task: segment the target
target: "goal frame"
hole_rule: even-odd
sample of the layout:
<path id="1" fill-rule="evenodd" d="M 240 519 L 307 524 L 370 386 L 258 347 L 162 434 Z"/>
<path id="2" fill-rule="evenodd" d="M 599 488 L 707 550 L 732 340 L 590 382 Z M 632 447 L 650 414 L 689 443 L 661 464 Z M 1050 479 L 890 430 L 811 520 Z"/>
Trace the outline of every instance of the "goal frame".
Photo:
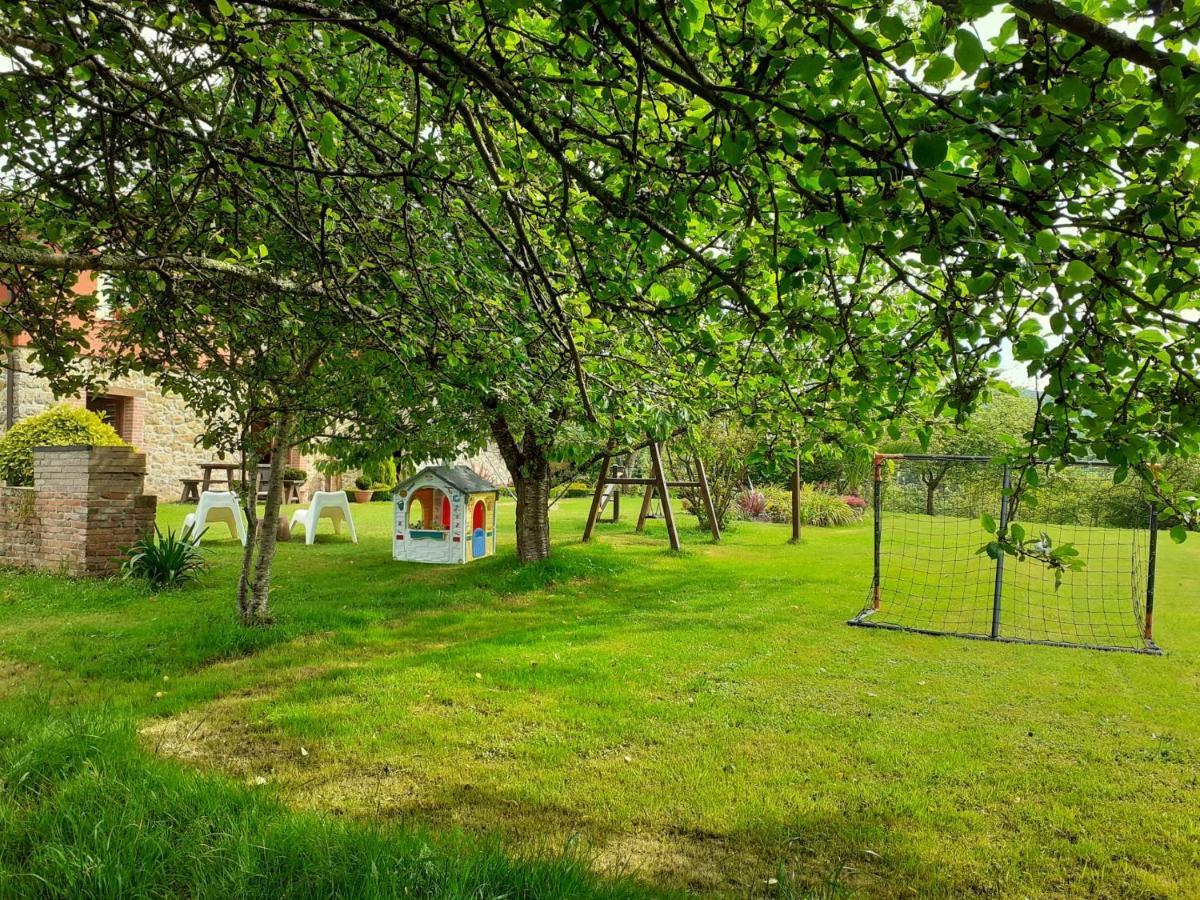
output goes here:
<path id="1" fill-rule="evenodd" d="M 873 522 L 873 574 L 869 599 L 865 608 L 848 621 L 847 625 L 935 636 L 950 636 L 973 640 L 1153 655 L 1164 655 L 1153 636 L 1153 623 L 1157 553 L 1157 505 L 1152 501 L 1147 503 L 1147 567 L 1143 602 L 1142 631 L 1143 647 L 1132 647 L 1095 643 L 1062 641 L 1006 635 L 1001 632 L 1005 552 L 996 559 L 990 630 L 989 634 L 914 626 L 872 620 L 872 616 L 882 608 L 884 597 L 882 578 L 882 549 L 884 520 L 883 499 L 883 469 L 888 460 L 915 462 L 994 463 L 993 457 L 949 454 L 890 454 L 878 453 L 874 455 L 872 500 Z M 997 521 L 1001 533 L 1008 527 L 1009 499 L 1012 483 L 1012 467 L 1006 464 L 1000 469 L 1001 495 Z M 1072 462 L 1072 468 L 1115 468 L 1111 463 L 1095 460 Z"/>

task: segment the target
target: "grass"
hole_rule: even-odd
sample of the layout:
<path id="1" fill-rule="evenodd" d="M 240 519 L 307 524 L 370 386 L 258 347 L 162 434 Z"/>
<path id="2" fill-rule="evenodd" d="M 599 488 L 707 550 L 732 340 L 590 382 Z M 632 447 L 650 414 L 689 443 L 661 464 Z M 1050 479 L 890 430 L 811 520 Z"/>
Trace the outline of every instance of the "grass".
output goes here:
<path id="1" fill-rule="evenodd" d="M 231 597 L 238 547 L 212 542 L 213 571 L 199 587 L 156 595 L 126 584 L 0 573 L 0 894 L 384 895 L 404 884 L 414 896 L 624 896 L 680 890 L 747 896 L 961 894 L 1186 897 L 1200 893 L 1200 825 L 1196 824 L 1200 616 L 1188 602 L 1200 586 L 1200 542 L 1162 546 L 1156 630 L 1165 658 L 966 641 L 844 627 L 865 599 L 870 575 L 870 528 L 807 529 L 802 545 L 787 545 L 788 527 L 742 524 L 717 547 L 687 527 L 683 554 L 668 553 L 660 522 L 638 536 L 628 524 L 602 526 L 592 546 L 577 544 L 587 501 L 572 499 L 555 510 L 555 557 L 541 566 L 517 567 L 502 523 L 500 556 L 461 568 L 391 562 L 389 506 L 355 507 L 359 546 L 326 536 L 314 546 L 282 545 L 273 600 L 278 625 L 248 632 L 235 625 Z M 161 524 L 179 525 L 184 509 L 167 506 Z"/>

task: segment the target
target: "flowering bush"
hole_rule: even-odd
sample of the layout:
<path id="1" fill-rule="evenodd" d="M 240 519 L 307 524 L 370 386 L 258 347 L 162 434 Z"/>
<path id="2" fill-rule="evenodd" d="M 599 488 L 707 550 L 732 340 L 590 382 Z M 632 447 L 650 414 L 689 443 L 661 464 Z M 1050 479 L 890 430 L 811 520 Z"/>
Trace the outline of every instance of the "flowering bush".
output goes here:
<path id="1" fill-rule="evenodd" d="M 868 503 L 862 498 L 855 495 L 839 496 L 817 490 L 809 486 L 802 486 L 800 494 L 800 515 L 802 524 L 821 527 L 850 525 L 860 521 L 866 509 Z M 790 489 L 776 486 L 765 486 L 760 490 L 746 491 L 738 496 L 738 506 L 741 516 L 746 519 L 780 524 L 791 523 L 792 501 Z"/>

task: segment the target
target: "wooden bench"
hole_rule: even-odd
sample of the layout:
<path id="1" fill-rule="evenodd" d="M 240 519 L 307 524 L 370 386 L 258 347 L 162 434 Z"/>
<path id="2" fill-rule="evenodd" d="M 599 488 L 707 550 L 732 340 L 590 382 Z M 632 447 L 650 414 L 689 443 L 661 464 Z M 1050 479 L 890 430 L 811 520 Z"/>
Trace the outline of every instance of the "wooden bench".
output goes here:
<path id="1" fill-rule="evenodd" d="M 190 502 L 199 502 L 200 498 L 200 479 L 185 478 L 181 480 L 183 486 L 181 496 L 179 502 L 183 503 Z"/>

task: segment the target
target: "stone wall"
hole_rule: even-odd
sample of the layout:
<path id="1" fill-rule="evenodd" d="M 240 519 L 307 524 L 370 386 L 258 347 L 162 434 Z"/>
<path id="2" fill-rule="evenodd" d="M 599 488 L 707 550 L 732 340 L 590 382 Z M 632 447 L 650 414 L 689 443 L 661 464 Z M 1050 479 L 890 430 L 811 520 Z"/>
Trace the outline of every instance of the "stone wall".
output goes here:
<path id="1" fill-rule="evenodd" d="M 0 564 L 63 573 L 74 576 L 111 574 L 118 569 L 124 549 L 153 529 L 156 511 L 156 497 L 143 494 L 146 468 L 146 456 L 128 447 L 61 447 L 34 450 L 34 487 L 0 487 Z"/>
<path id="2" fill-rule="evenodd" d="M 507 487 L 513 484 L 512 478 L 499 450 L 494 444 L 473 456 L 459 455 L 451 464 L 467 466 L 500 487 Z"/>
<path id="3" fill-rule="evenodd" d="M 107 383 L 102 393 L 125 399 L 127 415 L 118 430 L 135 447 L 147 455 L 146 490 L 167 503 L 180 498 L 183 478 L 200 478 L 199 463 L 220 461 L 219 453 L 199 447 L 197 439 L 204 431 L 203 422 L 178 395 L 163 393 L 149 376 L 134 373 Z M 34 374 L 37 364 L 30 362 L 28 348 L 18 348 L 16 352 L 18 366 L 13 417 L 14 421 L 42 412 L 59 402 L 84 405 L 88 402 L 86 393 L 68 397 L 56 397 L 46 379 Z M 319 489 L 323 479 L 317 475 L 309 460 L 300 456 L 295 463 L 311 473 L 306 490 Z M 0 404 L 5 401 L 9 371 L 0 367 Z M 5 417 L 0 415 L 0 434 L 4 429 Z M 227 488 L 222 484 L 213 487 L 220 490 Z"/>
<path id="4" fill-rule="evenodd" d="M 123 437 L 147 456 L 145 484 L 147 492 L 157 495 L 162 502 L 174 502 L 181 496 L 182 478 L 200 478 L 199 463 L 218 461 L 220 455 L 197 445 L 197 438 L 204 430 L 203 423 L 179 396 L 162 392 L 150 377 L 135 373 L 106 383 L 104 395 L 123 398 L 126 412 L 118 426 Z M 47 380 L 35 374 L 36 367 L 26 346 L 16 350 L 16 386 L 12 414 L 13 422 L 41 412 L 60 402 L 87 405 L 87 394 L 56 398 Z M 338 476 L 327 477 L 317 472 L 313 458 L 293 454 L 289 463 L 307 471 L 310 476 L 300 492 L 304 501 L 316 490 L 353 490 L 357 470 Z M 511 478 L 498 451 L 493 447 L 473 457 L 459 457 L 454 463 L 468 465 L 499 485 L 511 485 Z M 6 365 L 0 367 L 0 409 L 4 409 L 10 372 Z M 0 434 L 4 430 L 7 416 L 0 411 Z M 222 491 L 226 487 L 221 483 L 214 488 Z"/>
<path id="5" fill-rule="evenodd" d="M 202 429 L 202 423 L 180 397 L 162 393 L 146 375 L 132 374 L 106 384 L 104 394 L 126 398 L 129 413 L 124 427 L 118 429 L 137 449 L 146 452 L 146 489 L 166 501 L 177 500 L 181 491 L 181 478 L 199 478 L 198 463 L 218 460 L 217 454 L 197 446 L 195 442 Z M 87 402 L 86 394 L 57 398 L 45 379 L 35 374 L 36 364 L 30 362 L 28 348 L 19 348 L 17 352 L 18 365 L 13 416 L 14 421 L 42 412 L 59 402 L 83 405 Z M 6 397 L 7 379 L 11 377 L 6 367 L 0 387 L 0 398 Z M 4 419 L 0 416 L 0 431 L 4 426 Z"/>

